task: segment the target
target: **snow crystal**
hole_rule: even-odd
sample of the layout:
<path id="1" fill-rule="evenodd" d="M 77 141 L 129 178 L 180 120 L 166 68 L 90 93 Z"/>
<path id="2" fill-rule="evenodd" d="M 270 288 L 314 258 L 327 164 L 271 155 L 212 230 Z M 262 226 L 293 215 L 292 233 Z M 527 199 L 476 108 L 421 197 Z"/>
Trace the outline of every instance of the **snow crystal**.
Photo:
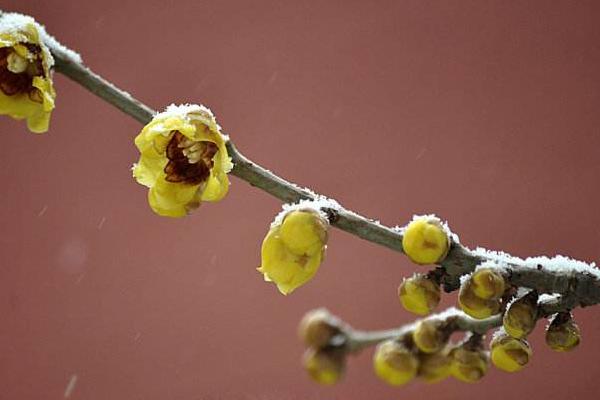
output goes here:
<path id="1" fill-rule="evenodd" d="M 444 231 L 451 240 L 453 242 L 459 244 L 460 240 L 459 236 L 451 231 L 447 222 L 441 219 L 434 214 L 429 214 L 425 215 L 413 215 L 411 222 L 421 219 L 433 220 L 438 221 Z M 403 235 L 408 224 L 406 226 L 400 227 L 397 226 L 392 229 L 396 231 Z"/>
<path id="2" fill-rule="evenodd" d="M 328 216 L 325 211 L 326 209 L 341 210 L 342 208 L 338 202 L 321 195 L 314 195 L 315 199 L 301 200 L 296 203 L 282 204 L 282 210 L 275 218 L 271 224 L 271 228 L 281 225 L 285 217 L 289 212 L 297 210 L 304 210 L 309 209 L 318 212 L 321 217 L 325 220 L 328 220 Z"/>
<path id="3" fill-rule="evenodd" d="M 557 293 L 554 293 L 550 294 L 543 294 L 539 295 L 538 300 L 538 304 L 540 305 L 557 302 L 556 301 L 561 297 L 561 295 Z"/>
<path id="4" fill-rule="evenodd" d="M 477 256 L 495 261 L 500 264 L 511 264 L 533 269 L 538 269 L 538 266 L 542 266 L 544 270 L 551 272 L 567 274 L 573 274 L 578 273 L 589 274 L 593 276 L 597 279 L 600 279 L 600 270 L 596 267 L 595 263 L 587 263 L 564 256 L 560 255 L 550 258 L 546 256 L 531 257 L 524 259 L 507 254 L 503 252 L 487 250 L 483 248 L 477 248 L 471 252 Z"/>
<path id="5" fill-rule="evenodd" d="M 49 61 L 49 67 L 54 66 L 54 60 L 50 52 L 51 49 L 53 52 L 60 53 L 64 57 L 74 62 L 81 63 L 81 56 L 77 53 L 69 49 L 56 40 L 52 35 L 48 34 L 44 26 L 36 22 L 32 17 L 17 13 L 8 13 L 0 11 L 0 32 L 11 34 L 12 33 L 16 33 L 22 30 L 24 26 L 31 24 L 36 25 L 40 34 L 40 38 L 42 43 L 40 47 Z"/>

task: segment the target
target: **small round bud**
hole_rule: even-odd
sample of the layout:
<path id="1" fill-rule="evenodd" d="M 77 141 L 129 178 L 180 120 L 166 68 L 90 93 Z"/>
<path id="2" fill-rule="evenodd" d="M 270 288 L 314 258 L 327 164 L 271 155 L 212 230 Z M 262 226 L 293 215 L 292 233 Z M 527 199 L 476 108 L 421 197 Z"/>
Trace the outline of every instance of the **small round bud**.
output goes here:
<path id="1" fill-rule="evenodd" d="M 449 338 L 449 333 L 445 331 L 446 326 L 442 321 L 433 319 L 428 320 L 426 319 L 418 322 L 413 332 L 413 340 L 416 346 L 424 353 L 435 353 L 440 351 L 446 344 Z"/>
<path id="2" fill-rule="evenodd" d="M 345 360 L 344 353 L 338 349 L 328 350 L 319 350 L 312 348 L 308 348 L 304 354 L 303 359 L 303 365 L 311 378 L 316 382 L 323 385 L 332 385 L 338 382 L 343 376 L 345 368 Z"/>
<path id="3" fill-rule="evenodd" d="M 448 377 L 451 371 L 452 360 L 446 352 L 438 352 L 440 353 L 426 354 L 419 354 L 419 362 L 418 377 L 425 381 L 427 383 L 436 383 Z"/>
<path id="4" fill-rule="evenodd" d="M 408 311 L 418 315 L 428 315 L 440 303 L 441 295 L 440 286 L 428 276 L 423 274 L 415 274 L 411 277 L 403 280 L 398 289 L 399 300 L 404 308 Z"/>
<path id="5" fill-rule="evenodd" d="M 497 299 L 501 298 L 506 288 L 505 281 L 502 275 L 501 275 L 495 270 L 491 268 L 479 268 L 471 275 L 472 289 L 474 294 L 479 298 L 488 300 L 491 299 Z"/>
<path id="6" fill-rule="evenodd" d="M 408 349 L 402 344 L 394 340 L 390 340 L 380 343 L 377 347 L 374 356 L 374 368 L 377 376 L 390 385 L 397 386 L 404 385 L 413 379 L 416 375 L 419 363 L 417 357 Z"/>
<path id="7" fill-rule="evenodd" d="M 470 316 L 476 319 L 484 319 L 496 314 L 500 311 L 501 304 L 499 299 L 484 299 L 477 297 L 473 291 L 472 281 L 470 279 L 462 283 L 459 292 L 458 301 L 461 309 Z"/>
<path id="8" fill-rule="evenodd" d="M 434 217 L 418 217 L 408 224 L 403 233 L 402 245 L 405 253 L 414 263 L 421 264 L 433 264 L 442 261 L 446 256 L 450 247 L 450 241 L 447 233 L 438 218 Z"/>
<path id="9" fill-rule="evenodd" d="M 545 336 L 546 342 L 550 348 L 556 351 L 563 352 L 570 351 L 579 345 L 581 338 L 580 330 L 576 323 L 573 320 L 570 312 L 557 313 L 546 330 L 546 334 Z"/>
<path id="10" fill-rule="evenodd" d="M 333 316 L 324 308 L 311 310 L 303 317 L 299 325 L 299 336 L 308 347 L 322 348 L 328 345 L 333 337 L 341 333 L 340 324 L 339 320 Z"/>
<path id="11" fill-rule="evenodd" d="M 290 212 L 284 217 L 279 233 L 282 241 L 287 248 L 292 252 L 299 255 L 306 254 L 310 255 L 321 251 L 323 247 L 327 242 L 328 234 L 327 235 L 328 222 L 317 212 L 313 210 L 295 210 Z"/>
<path id="12" fill-rule="evenodd" d="M 538 315 L 537 298 L 537 293 L 531 291 L 530 293 L 514 301 L 510 304 L 503 317 L 503 326 L 506 332 L 511 336 L 515 338 L 520 339 L 527 337 L 534 329 L 536 324 Z"/>
<path id="13" fill-rule="evenodd" d="M 452 358 L 451 373 L 455 378 L 463 382 L 472 383 L 481 379 L 487 371 L 489 362 L 487 354 L 481 349 L 471 349 L 461 346 L 453 349 L 450 353 L 450 357 Z"/>
<path id="14" fill-rule="evenodd" d="M 517 372 L 524 368 L 531 358 L 532 354 L 532 350 L 528 342 L 524 339 L 517 339 L 510 336 L 503 332 L 496 334 L 496 335 L 490 344 L 491 352 L 491 359 L 496 368 L 506 372 Z"/>

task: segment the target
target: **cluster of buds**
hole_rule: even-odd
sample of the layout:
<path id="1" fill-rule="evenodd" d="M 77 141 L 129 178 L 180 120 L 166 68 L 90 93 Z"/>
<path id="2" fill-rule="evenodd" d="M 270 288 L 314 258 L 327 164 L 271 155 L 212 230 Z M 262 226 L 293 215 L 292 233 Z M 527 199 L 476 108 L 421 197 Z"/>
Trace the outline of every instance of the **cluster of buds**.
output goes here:
<path id="1" fill-rule="evenodd" d="M 394 386 L 405 385 L 416 377 L 427 383 L 437 383 L 450 376 L 467 383 L 476 382 L 484 376 L 488 369 L 489 357 L 482 344 L 481 336 L 474 334 L 470 334 L 460 343 L 449 343 L 448 340 L 454 328 L 452 319 L 444 319 L 431 318 L 419 321 L 411 331 L 398 338 L 382 342 L 378 345 L 374 355 L 374 368 L 377 376 L 385 382 Z"/>
<path id="2" fill-rule="evenodd" d="M 301 321 L 299 327 L 299 335 L 301 339 L 307 347 L 303 357 L 303 364 L 310 377 L 318 383 L 325 385 L 332 385 L 338 382 L 342 377 L 345 371 L 346 353 L 345 345 L 346 341 L 345 326 L 339 319 L 332 315 L 325 309 L 321 308 L 308 312 Z"/>
<path id="3" fill-rule="evenodd" d="M 500 311 L 502 298 L 507 288 L 505 279 L 498 269 L 492 264 L 484 263 L 477 268 L 469 277 L 462 282 L 459 292 L 458 301 L 459 305 L 464 312 L 475 319 L 484 319 L 496 314 Z"/>

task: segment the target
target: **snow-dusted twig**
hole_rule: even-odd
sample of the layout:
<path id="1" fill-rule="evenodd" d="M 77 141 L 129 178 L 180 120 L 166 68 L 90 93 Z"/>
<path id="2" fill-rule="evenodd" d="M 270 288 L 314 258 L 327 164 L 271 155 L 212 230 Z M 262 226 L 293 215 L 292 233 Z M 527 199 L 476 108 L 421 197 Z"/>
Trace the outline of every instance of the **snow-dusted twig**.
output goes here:
<path id="1" fill-rule="evenodd" d="M 600 303 L 600 273 L 592 266 L 562 257 L 551 259 L 540 258 L 523 260 L 500 253 L 489 252 L 479 249 L 472 251 L 460 244 L 456 238 L 452 242 L 449 253 L 440 264 L 440 280 L 447 292 L 459 289 L 461 277 L 474 271 L 477 266 L 485 261 L 496 261 L 508 272 L 510 284 L 538 290 L 541 293 L 571 294 L 571 308 L 580 305 L 588 305 Z M 126 92 L 118 88 L 89 69 L 69 50 L 60 45 L 55 41 L 51 41 L 48 45 L 56 61 L 55 67 L 57 71 L 67 76 L 101 98 L 142 123 L 148 123 L 156 112 Z M 278 176 L 247 158 L 229 141 L 227 147 L 235 167 L 231 173 L 237 177 L 287 203 L 293 203 L 305 200 L 327 199 L 307 189 L 298 186 Z M 402 253 L 402 233 L 400 229 L 388 227 L 346 209 L 333 200 L 322 210 L 328 214 L 331 225 L 366 240 Z"/>

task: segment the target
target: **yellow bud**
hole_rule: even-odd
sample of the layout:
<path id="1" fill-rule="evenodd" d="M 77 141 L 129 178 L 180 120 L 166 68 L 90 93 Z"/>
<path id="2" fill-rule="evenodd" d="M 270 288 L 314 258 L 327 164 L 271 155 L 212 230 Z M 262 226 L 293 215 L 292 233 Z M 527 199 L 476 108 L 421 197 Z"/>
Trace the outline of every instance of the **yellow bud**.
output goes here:
<path id="1" fill-rule="evenodd" d="M 305 254 L 314 254 L 321 251 L 327 240 L 327 234 L 328 222 L 321 217 L 316 211 L 310 210 L 296 210 L 289 212 L 284 218 L 280 230 L 280 237 L 286 247 L 292 252 L 300 255 Z"/>
<path id="2" fill-rule="evenodd" d="M 412 221 L 404 230 L 402 243 L 403 249 L 407 256 L 414 262 L 418 264 L 433 264 L 442 261 L 448 253 L 450 245 L 450 241 L 446 232 L 442 226 L 440 220 L 434 217 L 420 217 Z"/>
<path id="3" fill-rule="evenodd" d="M 517 339 L 510 336 L 505 333 L 496 334 L 490 345 L 491 351 L 491 359 L 493 363 L 497 368 L 506 372 L 516 372 L 524 368 L 531 358 L 532 354 L 532 350 L 528 342 L 524 339 Z"/>
<path id="4" fill-rule="evenodd" d="M 472 282 L 470 279 L 462 283 L 459 293 L 458 300 L 460 308 L 467 314 L 472 317 L 478 319 L 484 319 L 496 314 L 500 311 L 501 304 L 499 299 L 482 299 L 476 296 L 473 290 Z"/>
<path id="5" fill-rule="evenodd" d="M 451 370 L 452 360 L 448 355 L 448 353 L 443 351 L 438 353 L 428 354 L 420 354 L 419 359 L 420 360 L 418 372 L 418 376 L 427 383 L 436 383 L 444 379 L 450 375 Z"/>
<path id="6" fill-rule="evenodd" d="M 261 255 L 262 261 L 258 271 L 263 273 L 265 280 L 274 282 L 281 293 L 287 295 L 310 280 L 316 273 L 321 263 L 325 253 L 327 236 L 326 232 L 327 222 L 317 212 L 293 210 L 284 217 L 283 223 L 272 226 L 262 243 Z"/>
<path id="7" fill-rule="evenodd" d="M 537 294 L 532 292 L 527 295 L 511 303 L 505 312 L 503 318 L 503 326 L 506 332 L 511 336 L 515 338 L 520 339 L 527 337 L 534 329 L 536 324 L 538 315 L 537 300 Z"/>
<path id="8" fill-rule="evenodd" d="M 462 346 L 453 349 L 450 353 L 450 357 L 452 358 L 451 373 L 455 378 L 463 382 L 472 383 L 481 379 L 487 371 L 488 367 L 488 358 L 486 353 L 480 349 L 472 350 Z"/>
<path id="9" fill-rule="evenodd" d="M 419 363 L 417 357 L 408 349 L 402 344 L 394 340 L 390 340 L 380 343 L 377 347 L 374 356 L 374 368 L 377 376 L 390 385 L 397 386 L 404 385 L 413 379 L 416 375 Z"/>
<path id="10" fill-rule="evenodd" d="M 311 347 L 320 348 L 327 346 L 333 337 L 340 334 L 340 322 L 334 317 L 324 308 L 321 308 L 307 312 L 299 324 L 299 335 L 306 345 Z"/>
<path id="11" fill-rule="evenodd" d="M 317 350 L 309 347 L 304 354 L 303 359 L 303 365 L 311 378 L 318 383 L 324 385 L 332 385 L 338 382 L 343 376 L 345 368 L 345 358 L 343 352 L 337 349 L 331 350 Z"/>
<path id="12" fill-rule="evenodd" d="M 566 312 L 564 313 L 560 313 L 555 316 L 546 331 L 546 342 L 551 349 L 561 352 L 571 351 L 578 346 L 581 340 L 581 335 L 580 330 L 576 323 L 574 322 L 570 313 Z"/>
<path id="13" fill-rule="evenodd" d="M 495 270 L 491 268 L 483 268 L 475 271 L 472 275 L 470 279 L 472 283 L 472 289 L 474 294 L 479 298 L 488 300 L 491 299 L 497 299 L 501 298 L 506 288 L 505 281 L 502 275 L 501 275 Z"/>
<path id="14" fill-rule="evenodd" d="M 439 304 L 441 296 L 440 286 L 426 275 L 420 274 L 415 274 L 411 277 L 403 280 L 398 289 L 398 293 L 399 299 L 404 308 L 408 311 L 418 315 L 428 315 Z"/>
<path id="15" fill-rule="evenodd" d="M 449 338 L 449 332 L 446 331 L 446 326 L 442 321 L 436 320 L 422 320 L 417 323 L 412 336 L 415 344 L 423 353 L 435 353 L 440 351 L 446 344 Z"/>

